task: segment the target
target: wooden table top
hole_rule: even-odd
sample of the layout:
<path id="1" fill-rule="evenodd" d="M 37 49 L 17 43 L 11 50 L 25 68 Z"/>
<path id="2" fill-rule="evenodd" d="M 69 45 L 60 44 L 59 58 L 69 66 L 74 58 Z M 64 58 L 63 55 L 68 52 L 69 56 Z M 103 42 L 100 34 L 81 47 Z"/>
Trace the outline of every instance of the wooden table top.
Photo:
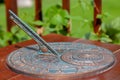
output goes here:
<path id="1" fill-rule="evenodd" d="M 52 34 L 48 34 L 50 35 L 43 36 L 43 40 L 44 39 L 48 42 L 74 42 L 72 41 L 77 42 L 79 42 L 87 44 L 91 44 L 103 47 L 108 49 L 113 52 L 113 53 L 115 56 L 117 60 L 117 61 L 114 67 L 108 71 L 105 72 L 101 74 L 86 78 L 78 79 L 76 80 L 120 80 L 120 45 L 111 44 L 101 43 L 96 41 L 92 41 L 80 39 L 68 37 L 60 35 Z M 30 45 L 35 44 L 37 43 L 33 40 L 30 40 L 23 42 L 12 45 L 2 48 L 0 48 L 0 80 L 43 80 L 45 79 L 35 78 L 28 76 L 16 73 L 12 71 L 7 67 L 6 62 L 6 58 L 10 52 L 11 52 L 22 47 L 24 47 Z"/>

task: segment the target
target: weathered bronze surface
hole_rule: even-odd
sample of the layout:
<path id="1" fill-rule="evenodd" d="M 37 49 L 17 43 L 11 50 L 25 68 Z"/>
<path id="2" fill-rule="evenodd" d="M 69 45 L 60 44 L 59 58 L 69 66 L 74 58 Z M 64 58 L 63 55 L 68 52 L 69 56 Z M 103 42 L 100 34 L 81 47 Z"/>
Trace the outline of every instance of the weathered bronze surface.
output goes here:
<path id="1" fill-rule="evenodd" d="M 49 51 L 50 52 L 43 53 L 42 51 L 38 51 L 39 48 L 38 45 L 33 45 L 18 49 L 19 50 L 14 51 L 8 56 L 7 61 L 8 66 L 14 71 L 18 73 L 23 73 L 21 74 L 29 75 L 34 77 L 38 77 L 51 80 L 55 79 L 55 80 L 59 78 L 64 79 L 73 79 L 86 77 L 95 75 L 106 71 L 113 67 L 114 63 L 115 63 L 115 59 L 112 53 L 108 50 L 101 47 L 96 46 L 92 45 L 77 43 L 63 42 L 59 42 L 61 43 L 49 43 L 50 46 L 58 52 L 59 52 L 59 55 L 60 59 L 54 55 Z"/>

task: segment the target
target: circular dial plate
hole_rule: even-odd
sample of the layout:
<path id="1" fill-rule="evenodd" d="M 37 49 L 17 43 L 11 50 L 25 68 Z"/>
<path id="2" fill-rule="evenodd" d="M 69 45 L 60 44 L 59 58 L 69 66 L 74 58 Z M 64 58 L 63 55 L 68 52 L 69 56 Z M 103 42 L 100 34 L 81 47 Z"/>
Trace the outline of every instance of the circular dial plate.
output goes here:
<path id="1" fill-rule="evenodd" d="M 16 72 L 32 76 L 38 77 L 51 79 L 66 78 L 71 78 L 69 79 L 76 78 L 85 77 L 100 73 L 110 69 L 113 65 L 115 61 L 113 54 L 108 50 L 97 46 L 85 44 L 78 43 L 62 42 L 58 43 L 49 43 L 52 48 L 59 52 L 59 57 L 61 58 L 58 58 L 55 56 L 49 51 L 45 53 L 41 52 L 38 47 L 38 45 L 33 45 L 18 49 L 19 50 L 14 51 L 9 55 L 7 59 L 7 63 L 10 68 Z"/>

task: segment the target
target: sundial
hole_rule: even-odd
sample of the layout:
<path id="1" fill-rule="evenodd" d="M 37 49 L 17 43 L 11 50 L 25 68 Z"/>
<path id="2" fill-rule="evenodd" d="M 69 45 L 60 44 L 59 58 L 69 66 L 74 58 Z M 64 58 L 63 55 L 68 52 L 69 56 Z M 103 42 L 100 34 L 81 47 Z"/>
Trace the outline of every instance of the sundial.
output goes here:
<path id="1" fill-rule="evenodd" d="M 21 48 L 10 53 L 10 54 L 7 59 L 7 64 L 9 68 L 18 73 L 34 77 L 46 79 L 51 80 L 62 80 L 62 79 L 66 80 L 70 79 L 69 80 L 80 78 L 87 77 L 99 74 L 106 71 L 110 69 L 114 66 L 115 62 L 115 58 L 112 52 L 104 48 L 93 45 L 80 43 L 72 42 L 58 42 L 48 43 L 46 42 L 36 33 L 28 26 L 23 22 L 11 11 L 9 11 L 11 16 L 11 20 L 12 18 L 14 22 L 19 25 L 21 29 L 22 29 L 38 43 L 39 44 L 32 45 L 25 47 Z"/>

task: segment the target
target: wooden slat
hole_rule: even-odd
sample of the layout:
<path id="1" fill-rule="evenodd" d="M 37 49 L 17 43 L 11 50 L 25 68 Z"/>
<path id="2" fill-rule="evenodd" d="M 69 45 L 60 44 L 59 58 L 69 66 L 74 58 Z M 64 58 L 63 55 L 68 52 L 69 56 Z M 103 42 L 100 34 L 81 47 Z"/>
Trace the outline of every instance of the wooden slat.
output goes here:
<path id="1" fill-rule="evenodd" d="M 70 13 L 70 0 L 62 0 L 62 8 L 68 11 L 69 15 Z M 70 33 L 71 31 L 71 20 L 69 20 L 68 24 L 66 29 L 65 29 L 67 33 Z M 65 25 L 64 27 L 66 27 Z"/>
<path id="2" fill-rule="evenodd" d="M 66 10 L 70 13 L 70 0 L 62 0 L 62 8 Z"/>
<path id="3" fill-rule="evenodd" d="M 101 14 L 102 10 L 102 0 L 94 0 L 94 31 L 95 33 L 99 33 L 99 28 L 101 24 L 101 19 L 97 18 L 97 15 L 100 14 Z"/>
<path id="4" fill-rule="evenodd" d="M 42 0 L 35 0 L 35 20 L 42 20 Z"/>
<path id="5" fill-rule="evenodd" d="M 35 0 L 35 20 L 41 20 L 42 21 L 43 20 L 42 11 L 42 0 Z M 43 27 L 41 26 L 36 25 L 35 27 L 37 27 L 37 33 L 40 35 L 42 35 L 43 31 Z"/>
<path id="6" fill-rule="evenodd" d="M 7 31 L 10 31 L 12 27 L 14 24 L 9 17 L 10 17 L 9 12 L 7 11 L 12 10 L 17 16 L 17 0 L 5 0 L 6 12 L 6 17 L 7 21 L 6 19 L 7 23 Z"/>

